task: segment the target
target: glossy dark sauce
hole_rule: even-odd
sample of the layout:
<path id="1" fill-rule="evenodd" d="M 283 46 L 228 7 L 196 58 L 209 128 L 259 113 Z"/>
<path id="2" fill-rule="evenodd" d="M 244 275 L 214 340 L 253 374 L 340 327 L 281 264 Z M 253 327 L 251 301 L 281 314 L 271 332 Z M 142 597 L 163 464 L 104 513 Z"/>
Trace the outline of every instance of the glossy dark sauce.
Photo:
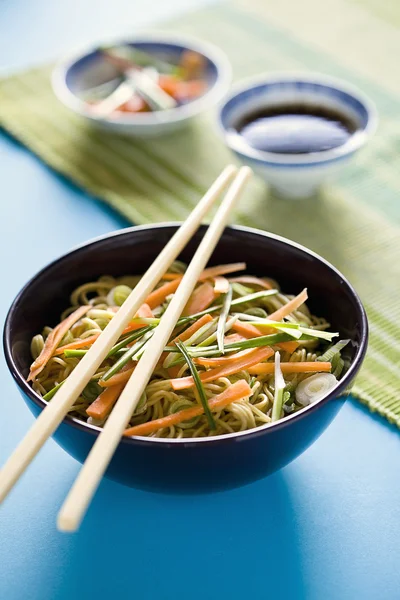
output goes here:
<path id="1" fill-rule="evenodd" d="M 303 104 L 287 104 L 267 107 L 245 115 L 238 123 L 235 128 L 249 146 L 257 150 L 285 154 L 304 154 L 329 150 L 343 145 L 358 129 L 357 124 L 346 115 L 340 112 L 322 107 Z"/>

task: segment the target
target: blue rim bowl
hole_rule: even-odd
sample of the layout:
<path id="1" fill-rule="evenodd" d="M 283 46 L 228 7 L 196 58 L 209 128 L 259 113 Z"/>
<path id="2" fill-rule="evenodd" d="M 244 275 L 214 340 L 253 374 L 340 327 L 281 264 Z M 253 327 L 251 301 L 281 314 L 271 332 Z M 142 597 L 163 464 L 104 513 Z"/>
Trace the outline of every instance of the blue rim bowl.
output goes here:
<path id="1" fill-rule="evenodd" d="M 182 125 L 192 118 L 219 102 L 228 91 L 231 80 L 231 67 L 227 58 L 221 50 L 213 45 L 189 36 L 152 31 L 139 33 L 128 38 L 107 40 L 107 45 L 133 45 L 139 49 L 177 63 L 182 52 L 186 50 L 192 50 L 202 55 L 206 62 L 205 78 L 208 84 L 208 89 L 201 97 L 177 107 L 167 110 L 136 114 L 122 113 L 116 117 L 96 117 L 79 95 L 84 89 L 98 85 L 115 76 L 116 71 L 104 58 L 96 45 L 80 50 L 58 63 L 53 71 L 52 82 L 54 93 L 63 104 L 93 124 L 104 128 L 129 133 L 150 134 L 151 132 L 160 133 Z"/>
<path id="2" fill-rule="evenodd" d="M 108 477 L 131 486 L 154 491 L 191 493 L 223 490 L 242 485 L 261 478 L 291 462 L 312 444 L 332 421 L 349 393 L 353 381 L 363 361 L 367 346 L 368 326 L 364 308 L 350 283 L 330 264 L 313 252 L 284 238 L 261 231 L 244 227 L 227 227 L 214 252 L 210 264 L 246 261 L 250 273 L 270 276 L 278 280 L 284 290 L 295 294 L 307 285 L 309 292 L 311 309 L 318 314 L 325 316 L 340 335 L 352 340 L 347 349 L 350 367 L 334 389 L 321 400 L 278 422 L 235 434 L 193 439 L 151 439 L 144 437 L 122 438 L 106 473 Z M 118 275 L 143 272 L 152 262 L 176 230 L 179 224 L 164 224 L 129 228 L 92 240 L 55 260 L 35 275 L 20 292 L 11 305 L 4 327 L 4 348 L 7 364 L 25 402 L 36 417 L 47 403 L 25 382 L 31 361 L 30 340 L 44 325 L 58 322 L 60 313 L 68 304 L 69 295 L 76 286 L 104 274 Z M 56 442 L 78 461 L 83 462 L 101 430 L 97 427 L 67 416 L 53 435 Z M 188 262 L 206 230 L 202 226 L 179 257 Z"/>
<path id="3" fill-rule="evenodd" d="M 218 122 L 221 131 L 227 145 L 246 163 L 283 169 L 294 168 L 317 167 L 345 159 L 362 147 L 377 128 L 378 118 L 375 106 L 367 96 L 355 87 L 338 79 L 319 74 L 301 73 L 284 73 L 270 75 L 263 75 L 248 79 L 236 85 L 220 107 Z M 247 144 L 239 133 L 235 131 L 235 125 L 242 116 L 251 113 L 254 109 L 271 105 L 286 104 L 300 100 L 328 108 L 336 108 L 357 122 L 358 129 L 344 144 L 333 149 L 303 154 L 285 154 L 258 150 Z"/>

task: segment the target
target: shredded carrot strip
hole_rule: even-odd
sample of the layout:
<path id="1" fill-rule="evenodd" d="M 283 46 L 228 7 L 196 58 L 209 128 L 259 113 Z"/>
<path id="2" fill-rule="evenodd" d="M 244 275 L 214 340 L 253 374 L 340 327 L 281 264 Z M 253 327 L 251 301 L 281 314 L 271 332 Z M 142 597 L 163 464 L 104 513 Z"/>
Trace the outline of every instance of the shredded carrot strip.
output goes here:
<path id="1" fill-rule="evenodd" d="M 291 300 L 286 304 L 268 316 L 268 319 L 276 321 L 280 321 L 287 316 L 300 307 L 308 298 L 307 289 L 304 289 L 301 293 Z"/>
<path id="2" fill-rule="evenodd" d="M 166 92 L 177 100 L 181 100 L 183 99 L 187 100 L 195 98 L 201 95 L 206 90 L 206 84 L 203 80 L 197 79 L 189 81 L 181 81 L 173 77 L 166 75 L 160 75 L 158 85 Z"/>
<path id="3" fill-rule="evenodd" d="M 136 322 L 132 322 L 122 331 L 122 335 L 123 335 L 130 332 L 135 331 L 144 327 L 147 325 L 146 322 L 141 322 L 136 316 L 134 317 L 135 321 Z"/>
<path id="4" fill-rule="evenodd" d="M 279 347 L 279 348 L 290 353 L 291 354 L 296 351 L 296 350 L 299 346 L 299 343 L 294 341 L 290 341 L 286 342 L 282 342 L 276 345 Z"/>
<path id="5" fill-rule="evenodd" d="M 281 321 L 286 316 L 301 306 L 308 298 L 306 288 L 301 293 L 290 301 L 285 305 L 273 313 L 268 316 L 268 319 L 275 321 Z M 272 328 L 264 329 L 268 326 L 263 327 L 263 332 L 261 333 L 257 326 L 237 320 L 232 326 L 232 329 L 239 333 L 248 339 L 251 338 L 258 337 L 267 333 L 273 333 L 277 331 Z"/>
<path id="6" fill-rule="evenodd" d="M 183 315 L 186 316 L 200 312 L 208 308 L 216 298 L 219 295 L 215 293 L 214 287 L 210 283 L 206 281 L 194 290 L 185 308 L 184 307 Z"/>
<path id="7" fill-rule="evenodd" d="M 154 318 L 154 314 L 150 307 L 147 303 L 144 303 L 139 309 L 136 314 L 135 317 L 142 318 Z"/>
<path id="8" fill-rule="evenodd" d="M 195 406 L 192 408 L 184 409 L 168 416 L 129 428 L 124 432 L 124 436 L 143 435 L 147 435 L 156 431 L 162 428 L 168 427 L 190 419 L 203 414 L 204 410 L 203 406 Z M 209 406 L 211 410 L 220 410 L 225 406 L 234 402 L 251 395 L 251 388 L 245 380 L 239 380 L 233 384 L 222 393 L 209 400 Z"/>
<path id="9" fill-rule="evenodd" d="M 254 325 L 237 320 L 237 321 L 233 323 L 232 328 L 235 331 L 247 339 L 250 339 L 255 337 L 259 337 L 263 335 Z"/>
<path id="10" fill-rule="evenodd" d="M 210 314 L 206 314 L 201 317 L 196 321 L 189 327 L 179 335 L 169 342 L 169 346 L 175 344 L 177 340 L 183 341 L 187 340 L 202 327 L 213 320 L 212 316 Z M 181 367 L 179 366 L 176 371 L 176 367 L 170 367 L 172 374 L 170 374 L 170 378 L 176 377 Z M 162 364 L 167 356 L 169 352 L 163 352 L 158 362 L 158 366 Z"/>
<path id="11" fill-rule="evenodd" d="M 319 372 L 331 372 L 331 363 L 315 361 L 316 362 L 289 362 L 280 364 L 283 373 L 296 373 Z M 249 367 L 248 372 L 251 374 L 270 374 L 274 373 L 274 368 L 275 366 L 273 362 L 269 363 L 264 362 Z"/>
<path id="12" fill-rule="evenodd" d="M 58 348 L 57 349 L 54 354 L 57 355 L 62 354 L 66 350 L 85 348 L 92 345 L 100 335 L 100 334 L 95 334 L 85 339 L 75 341 Z M 147 304 L 143 304 L 136 313 L 135 318 L 154 318 L 154 314 L 150 308 Z M 137 329 L 142 327 L 145 325 L 134 323 L 132 329 L 130 325 L 122 332 L 125 333 L 132 331 L 133 329 Z"/>
<path id="13" fill-rule="evenodd" d="M 144 303 L 137 312 L 134 317 L 135 320 L 140 319 L 150 318 L 154 318 L 154 314 L 149 305 Z M 141 323 L 136 321 L 137 322 L 132 322 L 122 331 L 122 335 L 141 328 L 145 326 L 145 323 Z"/>
<path id="14" fill-rule="evenodd" d="M 179 273 L 168 273 L 168 272 L 164 274 L 161 279 L 163 280 L 170 281 L 180 280 L 183 278 L 183 274 Z"/>
<path id="15" fill-rule="evenodd" d="M 187 340 L 202 327 L 206 324 L 211 322 L 214 318 L 208 313 L 201 317 L 183 332 L 171 341 L 169 344 L 170 345 L 174 344 L 177 340 L 183 341 Z"/>
<path id="16" fill-rule="evenodd" d="M 180 370 L 182 367 L 182 365 L 174 365 L 176 366 L 169 367 L 167 370 L 168 374 L 171 380 L 172 379 L 177 378 Z"/>
<path id="17" fill-rule="evenodd" d="M 229 278 L 228 282 L 234 283 L 234 282 L 252 285 L 257 285 L 263 288 L 264 289 L 272 289 L 273 286 L 271 284 L 267 279 L 263 279 L 256 277 L 248 275 L 243 275 L 245 276 L 241 276 L 230 278 Z"/>
<path id="18" fill-rule="evenodd" d="M 206 279 L 216 278 L 217 276 L 229 274 L 238 271 L 242 271 L 246 269 L 246 263 L 242 262 L 240 263 L 235 263 L 220 265 L 215 266 L 206 268 L 201 274 L 199 280 L 202 281 Z"/>
<path id="19" fill-rule="evenodd" d="M 246 263 L 231 263 L 233 264 L 217 265 L 219 266 L 210 267 L 206 269 L 200 274 L 199 281 L 203 281 L 207 279 L 212 279 L 218 276 L 227 274 L 246 269 Z M 172 273 L 165 273 L 162 279 L 169 280 L 173 280 L 180 279 L 184 276 L 182 274 Z"/>
<path id="20" fill-rule="evenodd" d="M 98 396 L 90 405 L 87 409 L 86 412 L 89 416 L 95 419 L 103 420 L 111 411 L 114 405 L 121 393 L 124 385 L 122 384 L 109 387 Z"/>
<path id="21" fill-rule="evenodd" d="M 221 276 L 218 276 L 214 278 L 214 292 L 217 294 L 224 294 L 228 292 L 229 290 L 229 282 L 225 277 Z"/>
<path id="22" fill-rule="evenodd" d="M 133 372 L 135 367 L 130 367 L 128 363 L 121 371 L 111 377 L 107 380 L 99 380 L 99 385 L 105 388 L 112 387 L 119 384 L 126 383 L 129 379 Z"/>
<path id="23" fill-rule="evenodd" d="M 63 354 L 65 350 L 70 350 L 84 348 L 91 346 L 95 342 L 99 336 L 100 332 L 98 334 L 94 334 L 89 337 L 84 339 L 80 339 L 60 347 L 58 347 L 54 353 L 54 355 L 58 355 Z"/>
<path id="24" fill-rule="evenodd" d="M 220 367 L 233 364 L 239 359 L 251 353 L 255 349 L 246 349 L 231 355 L 212 358 L 203 357 L 195 358 L 194 363 L 205 367 Z"/>
<path id="25" fill-rule="evenodd" d="M 146 298 L 146 303 L 152 310 L 163 303 L 167 296 L 168 296 L 176 291 L 181 281 L 181 276 L 180 278 L 169 282 L 156 289 Z"/>
<path id="26" fill-rule="evenodd" d="M 231 375 L 265 360 L 274 354 L 274 351 L 269 347 L 267 348 L 257 348 L 247 355 L 237 359 L 235 363 L 227 365 L 206 371 L 200 374 L 200 378 L 203 383 L 212 381 L 221 377 L 225 377 Z M 194 383 L 193 379 L 190 375 L 189 377 L 179 378 L 170 380 L 171 385 L 174 390 L 179 390 L 192 387 Z"/>
<path id="27" fill-rule="evenodd" d="M 84 316 L 91 306 L 81 306 L 55 327 L 48 336 L 46 340 L 43 348 L 40 354 L 36 359 L 31 366 L 29 375 L 27 381 L 34 380 L 41 371 L 43 370 L 47 363 L 53 355 L 59 344 L 64 336 L 77 321 Z"/>
<path id="28" fill-rule="evenodd" d="M 212 358 L 203 357 L 195 358 L 194 363 L 206 367 L 214 367 L 228 365 L 234 363 L 237 359 L 247 355 L 254 350 L 252 349 L 246 349 L 231 355 Z M 297 348 L 299 344 L 296 342 L 285 342 L 275 345 L 284 350 L 293 353 Z M 245 338 L 237 334 L 233 334 L 225 338 L 226 343 L 234 343 L 237 341 L 241 341 Z"/>
<path id="29" fill-rule="evenodd" d="M 247 338 L 239 334 L 235 333 L 234 334 L 230 334 L 226 336 L 225 335 L 224 342 L 225 344 L 234 343 L 246 340 Z"/>

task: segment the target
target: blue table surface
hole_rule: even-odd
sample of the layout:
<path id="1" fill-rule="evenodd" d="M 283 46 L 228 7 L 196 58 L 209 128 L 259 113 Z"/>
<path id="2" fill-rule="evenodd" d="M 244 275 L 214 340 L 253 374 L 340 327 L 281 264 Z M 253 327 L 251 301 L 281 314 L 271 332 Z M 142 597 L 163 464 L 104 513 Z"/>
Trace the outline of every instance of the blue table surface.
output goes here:
<path id="1" fill-rule="evenodd" d="M 73 535 L 60 534 L 54 523 L 59 508 L 80 466 L 50 439 L 2 507 L 0 521 L 0 599 L 5 600 L 62 600 L 73 597 L 106 599 L 126 597 L 172 599 L 184 593 L 186 598 L 279 598 L 316 600 L 395 599 L 400 597 L 399 549 L 400 493 L 400 452 L 398 431 L 350 400 L 324 435 L 299 459 L 273 476 L 249 486 L 225 493 L 193 497 L 157 495 L 127 488 L 104 479 L 79 532 Z M 1 281 L 0 308 L 2 320 L 15 294 L 29 277 L 51 259 L 86 239 L 128 225 L 117 214 L 57 176 L 6 135 L 0 137 L 1 221 Z M 135 27 L 201 4 L 201 0 L 154 0 L 148 8 L 143 3 L 117 0 L 102 7 L 93 1 L 61 3 L 42 0 L 31 2 L 3 0 L 0 24 L 0 56 L 5 67 L 18 67 L 54 56 L 70 47 L 107 34 L 125 33 Z M 32 423 L 32 417 L 22 401 L 2 359 L 0 364 L 2 385 L 0 431 L 0 462 L 4 461 Z"/>

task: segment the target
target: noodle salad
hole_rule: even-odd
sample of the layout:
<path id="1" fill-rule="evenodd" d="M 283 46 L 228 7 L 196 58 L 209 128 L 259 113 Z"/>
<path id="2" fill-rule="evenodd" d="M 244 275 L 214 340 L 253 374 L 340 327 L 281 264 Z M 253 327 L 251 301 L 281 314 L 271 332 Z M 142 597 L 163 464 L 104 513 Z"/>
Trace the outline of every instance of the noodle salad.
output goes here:
<path id="1" fill-rule="evenodd" d="M 171 438 L 193 438 L 236 433 L 279 420 L 320 399 L 334 388 L 347 366 L 341 352 L 350 340 L 335 340 L 339 334 L 329 331 L 330 324 L 323 318 L 312 315 L 307 306 L 307 289 L 295 296 L 282 293 L 277 282 L 267 278 L 235 274 L 246 269 L 244 262 L 207 268 L 202 274 L 186 306 L 147 386 L 128 424 L 125 435 Z M 141 276 L 104 277 L 81 285 L 71 295 L 69 305 L 54 328 L 47 326 L 31 341 L 32 364 L 28 379 L 37 393 L 47 402 L 51 399 L 117 312 L 139 281 Z M 70 415 L 90 425 L 103 426 L 160 321 L 182 278 L 186 265 L 176 260 L 131 321 L 70 410 Z"/>

